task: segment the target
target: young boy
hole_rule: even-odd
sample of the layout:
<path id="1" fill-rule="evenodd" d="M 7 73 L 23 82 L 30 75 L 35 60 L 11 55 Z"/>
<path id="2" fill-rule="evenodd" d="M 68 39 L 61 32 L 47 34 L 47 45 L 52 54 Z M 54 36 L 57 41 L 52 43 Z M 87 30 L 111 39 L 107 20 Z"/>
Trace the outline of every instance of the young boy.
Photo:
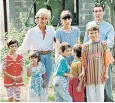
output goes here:
<path id="1" fill-rule="evenodd" d="M 82 52 L 82 74 L 80 76 L 84 74 L 84 70 L 85 70 L 86 76 L 86 88 L 87 102 L 104 102 L 104 91 L 105 83 L 108 77 L 108 65 L 114 61 L 112 56 L 106 46 L 101 40 L 100 42 L 99 35 L 99 28 L 97 24 L 95 23 L 90 23 L 88 26 L 88 35 L 90 39 L 90 41 L 83 45 Z M 108 58 L 109 56 L 109 60 Z"/>
<path id="2" fill-rule="evenodd" d="M 55 101 L 58 102 L 72 102 L 72 99 L 70 95 L 69 96 L 68 87 L 68 77 L 71 78 L 71 75 L 69 73 L 69 66 L 67 62 L 66 57 L 69 57 L 71 49 L 71 46 L 64 42 L 65 43 L 61 43 L 60 45 L 59 52 L 61 54 L 57 55 L 55 63 L 54 75 L 55 77 L 54 76 L 54 81 L 53 85 L 54 85 Z"/>
<path id="3" fill-rule="evenodd" d="M 72 54 L 74 58 L 74 59 L 71 65 L 70 73 L 73 77 L 73 79 L 69 79 L 69 85 L 68 89 L 70 94 L 73 99 L 73 102 L 84 102 L 84 87 L 83 78 L 79 78 L 79 75 L 82 71 L 82 66 L 81 55 L 82 47 L 77 46 L 79 45 L 74 45 L 72 50 Z"/>
<path id="4" fill-rule="evenodd" d="M 9 40 L 7 43 L 8 48 L 9 50 L 7 54 L 5 56 L 3 61 L 3 65 L 4 81 L 4 86 L 6 87 L 8 100 L 9 102 L 13 102 L 14 100 L 14 96 L 17 103 L 18 102 L 20 101 L 20 90 L 19 86 L 23 85 L 22 75 L 23 67 L 23 57 L 20 55 L 16 54 L 16 52 L 18 45 L 18 41 L 16 40 Z"/>

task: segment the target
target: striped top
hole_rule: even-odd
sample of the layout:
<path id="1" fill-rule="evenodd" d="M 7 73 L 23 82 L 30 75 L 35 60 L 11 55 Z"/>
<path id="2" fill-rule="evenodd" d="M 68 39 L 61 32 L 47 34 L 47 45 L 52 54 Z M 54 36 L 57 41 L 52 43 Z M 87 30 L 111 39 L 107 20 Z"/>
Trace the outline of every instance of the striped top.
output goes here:
<path id="1" fill-rule="evenodd" d="M 105 56 L 107 49 L 103 44 L 101 41 L 97 41 L 99 42 L 92 42 L 94 43 L 88 42 L 88 43 L 83 45 L 82 58 L 82 63 L 85 68 L 86 72 L 86 83 L 87 85 L 92 84 L 103 84 L 103 79 L 102 81 L 104 74 L 105 68 L 105 64 L 106 56 Z"/>
<path id="2" fill-rule="evenodd" d="M 23 57 L 21 55 L 17 55 L 17 56 L 16 60 L 14 60 L 8 55 L 6 55 L 3 60 L 2 66 L 3 70 L 6 70 L 4 71 L 13 76 L 17 76 L 21 75 L 23 67 L 22 68 L 23 64 Z M 8 86 L 6 87 L 10 86 L 8 87 L 13 86 L 19 86 L 24 85 L 22 77 L 20 79 L 18 82 L 15 82 L 7 76 L 5 74 L 4 76 L 4 85 L 5 87 Z"/>

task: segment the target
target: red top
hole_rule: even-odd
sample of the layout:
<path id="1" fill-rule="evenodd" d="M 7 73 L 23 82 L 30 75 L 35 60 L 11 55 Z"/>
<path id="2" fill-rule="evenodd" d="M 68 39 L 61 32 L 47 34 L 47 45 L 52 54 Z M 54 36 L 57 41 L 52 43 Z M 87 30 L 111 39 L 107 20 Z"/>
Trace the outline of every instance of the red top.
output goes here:
<path id="1" fill-rule="evenodd" d="M 8 55 L 5 56 L 3 62 L 3 69 L 8 73 L 11 75 L 15 76 L 19 76 L 21 73 L 23 68 L 22 65 L 23 61 L 23 57 L 22 56 L 18 54 L 16 60 L 14 60 Z M 18 82 L 15 82 L 7 76 L 5 74 L 4 76 L 4 86 L 19 86 L 24 85 L 22 77 L 21 78 Z"/>

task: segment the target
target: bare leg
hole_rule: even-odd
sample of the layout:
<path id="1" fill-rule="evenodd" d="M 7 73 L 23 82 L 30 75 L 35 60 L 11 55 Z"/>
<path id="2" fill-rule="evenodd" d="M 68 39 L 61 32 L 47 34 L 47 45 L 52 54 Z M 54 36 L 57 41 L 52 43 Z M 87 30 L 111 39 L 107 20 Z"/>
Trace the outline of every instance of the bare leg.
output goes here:
<path id="1" fill-rule="evenodd" d="M 13 102 L 14 100 L 14 98 L 12 97 L 8 99 L 9 102 Z"/>

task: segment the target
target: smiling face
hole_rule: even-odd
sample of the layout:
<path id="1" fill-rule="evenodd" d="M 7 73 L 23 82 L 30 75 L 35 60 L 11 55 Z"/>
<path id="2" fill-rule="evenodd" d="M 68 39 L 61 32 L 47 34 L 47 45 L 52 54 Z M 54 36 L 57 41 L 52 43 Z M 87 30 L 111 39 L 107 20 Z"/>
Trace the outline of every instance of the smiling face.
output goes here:
<path id="1" fill-rule="evenodd" d="M 61 56 L 68 57 L 69 57 L 71 52 L 71 48 L 67 48 L 63 51 L 65 52 L 60 53 L 63 55 Z"/>
<path id="2" fill-rule="evenodd" d="M 94 7 L 93 10 L 93 15 L 95 20 L 99 21 L 103 20 L 104 12 L 102 7 Z"/>
<path id="3" fill-rule="evenodd" d="M 42 26 L 46 26 L 47 23 L 49 18 L 47 14 L 43 13 L 45 14 L 41 14 L 38 18 L 37 16 L 37 24 Z"/>
<path id="4" fill-rule="evenodd" d="M 91 30 L 93 31 L 88 31 L 89 37 L 90 38 L 92 42 L 97 42 L 99 39 L 99 31 L 97 30 Z"/>

